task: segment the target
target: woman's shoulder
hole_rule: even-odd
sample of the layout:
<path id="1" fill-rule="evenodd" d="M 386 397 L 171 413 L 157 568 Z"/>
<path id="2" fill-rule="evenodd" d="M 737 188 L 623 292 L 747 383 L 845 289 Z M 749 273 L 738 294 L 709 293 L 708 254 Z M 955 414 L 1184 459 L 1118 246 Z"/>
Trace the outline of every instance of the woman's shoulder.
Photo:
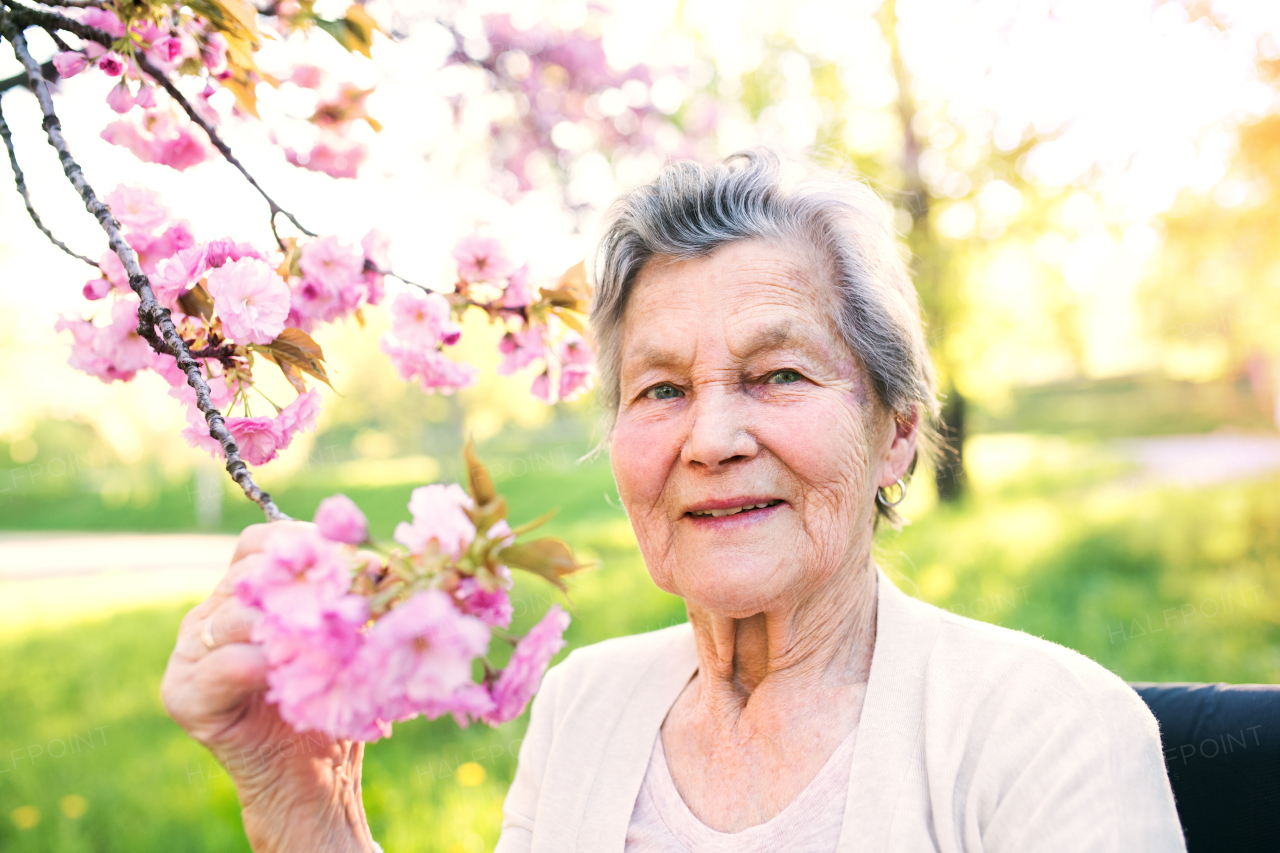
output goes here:
<path id="1" fill-rule="evenodd" d="M 1117 675 L 1090 657 L 1047 639 L 1026 632 L 976 620 L 916 601 L 914 605 L 935 610 L 937 629 L 926 669 L 926 680 L 933 692 L 951 696 L 962 695 L 990 711 L 993 705 L 1004 705 L 1019 712 L 1063 716 L 1075 715 L 1108 721 L 1110 725 L 1156 732 L 1155 718 L 1135 691 Z"/>

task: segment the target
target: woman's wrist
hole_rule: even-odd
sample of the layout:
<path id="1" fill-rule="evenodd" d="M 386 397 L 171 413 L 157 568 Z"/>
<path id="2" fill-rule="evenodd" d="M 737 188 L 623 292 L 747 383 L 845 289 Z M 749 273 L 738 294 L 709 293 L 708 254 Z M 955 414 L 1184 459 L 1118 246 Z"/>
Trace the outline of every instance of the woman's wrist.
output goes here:
<path id="1" fill-rule="evenodd" d="M 300 853 L 314 851 L 318 853 L 373 853 L 376 849 L 366 820 L 358 786 L 334 791 L 331 800 L 301 800 L 291 803 L 284 797 L 263 796 L 255 799 L 242 799 L 242 817 L 245 833 L 255 853 Z"/>
<path id="2" fill-rule="evenodd" d="M 245 833 L 255 853 L 292 853 L 306 851 L 373 853 L 378 849 L 371 836 L 363 807 L 360 778 L 363 744 L 346 743 L 339 745 L 343 755 L 335 761 L 318 760 L 308 768 L 293 767 L 289 773 L 273 778 L 244 778 L 237 780 Z"/>

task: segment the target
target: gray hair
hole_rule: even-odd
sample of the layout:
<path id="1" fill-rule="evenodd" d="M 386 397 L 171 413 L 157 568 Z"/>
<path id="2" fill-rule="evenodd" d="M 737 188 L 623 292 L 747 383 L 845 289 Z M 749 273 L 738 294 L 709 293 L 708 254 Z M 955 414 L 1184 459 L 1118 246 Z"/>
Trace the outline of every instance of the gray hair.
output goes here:
<path id="1" fill-rule="evenodd" d="M 725 244 L 753 238 L 807 241 L 831 262 L 840 305 L 834 318 L 841 336 L 859 360 L 879 402 L 897 418 L 910 418 L 913 410 L 920 416 L 920 450 L 928 454 L 934 444 L 930 420 L 938 411 L 933 366 L 925 340 L 919 304 L 892 221 L 891 208 L 863 182 L 805 164 L 787 164 L 771 149 L 738 152 L 714 167 L 686 160 L 667 165 L 653 182 L 622 195 L 607 211 L 593 265 L 594 292 L 589 321 L 596 341 L 600 380 L 598 394 L 605 408 L 605 436 L 612 430 L 620 405 L 621 338 L 629 296 L 641 271 L 654 258 L 685 260 L 707 256 Z M 892 509 L 877 503 L 877 511 L 890 523 L 898 520 Z"/>

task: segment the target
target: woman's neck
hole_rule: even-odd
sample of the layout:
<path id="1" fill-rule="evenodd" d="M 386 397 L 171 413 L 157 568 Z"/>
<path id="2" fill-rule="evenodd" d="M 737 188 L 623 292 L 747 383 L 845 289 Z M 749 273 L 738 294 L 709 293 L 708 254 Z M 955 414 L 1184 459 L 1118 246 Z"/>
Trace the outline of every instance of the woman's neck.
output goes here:
<path id="1" fill-rule="evenodd" d="M 818 589 L 788 598 L 745 618 L 730 617 L 690 604 L 688 608 L 699 658 L 695 703 L 705 721 L 736 730 L 740 738 L 828 716 L 832 703 L 841 704 L 851 689 L 867 681 L 875 638 L 877 569 L 868 554 L 862 556 Z"/>

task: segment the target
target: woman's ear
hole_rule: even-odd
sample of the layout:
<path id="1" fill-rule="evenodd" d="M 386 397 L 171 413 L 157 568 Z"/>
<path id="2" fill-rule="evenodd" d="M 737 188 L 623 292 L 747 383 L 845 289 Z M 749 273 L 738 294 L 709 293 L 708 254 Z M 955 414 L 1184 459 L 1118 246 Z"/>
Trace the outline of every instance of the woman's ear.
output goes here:
<path id="1" fill-rule="evenodd" d="M 920 423 L 919 405 L 912 404 L 909 415 L 893 414 L 894 431 L 888 451 L 882 463 L 876 485 L 882 488 L 890 486 L 907 475 L 915 455 Z"/>

